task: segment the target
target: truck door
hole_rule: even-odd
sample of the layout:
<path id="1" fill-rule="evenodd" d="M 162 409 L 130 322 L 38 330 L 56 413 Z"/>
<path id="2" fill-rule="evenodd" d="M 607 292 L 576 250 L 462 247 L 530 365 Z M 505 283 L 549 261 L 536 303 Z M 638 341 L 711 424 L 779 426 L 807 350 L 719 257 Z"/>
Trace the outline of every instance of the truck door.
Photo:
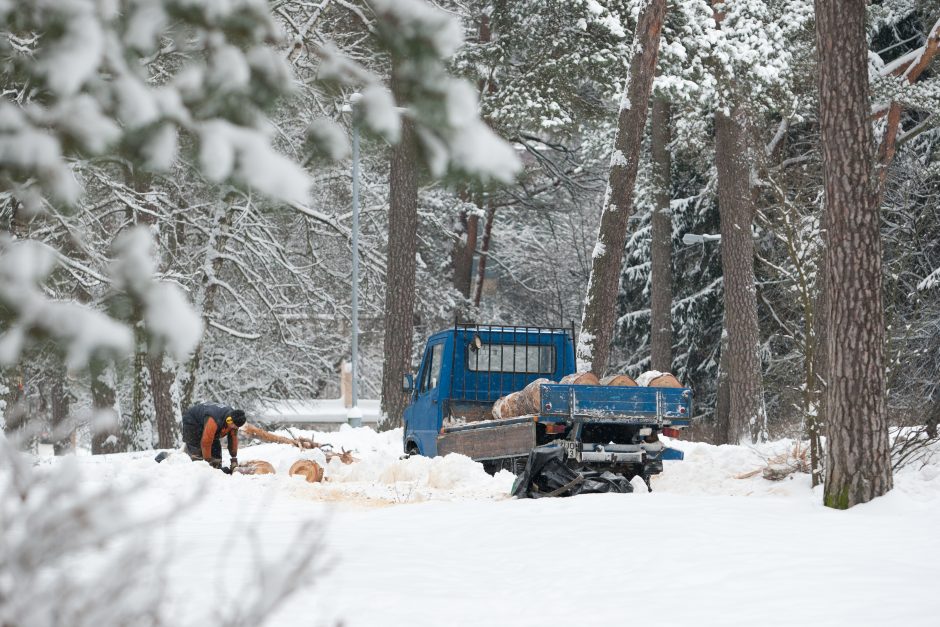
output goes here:
<path id="1" fill-rule="evenodd" d="M 421 454 L 432 457 L 437 455 L 437 444 L 436 440 L 442 423 L 442 409 L 440 401 L 440 380 L 444 343 L 445 339 L 441 339 L 427 348 L 423 365 L 416 387 L 416 398 L 409 422 L 419 443 Z"/>

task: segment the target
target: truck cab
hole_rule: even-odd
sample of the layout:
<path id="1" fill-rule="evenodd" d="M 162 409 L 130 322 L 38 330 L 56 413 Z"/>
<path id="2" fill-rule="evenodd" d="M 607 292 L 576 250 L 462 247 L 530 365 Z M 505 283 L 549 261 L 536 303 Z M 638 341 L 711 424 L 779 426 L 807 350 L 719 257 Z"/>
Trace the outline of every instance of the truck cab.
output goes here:
<path id="1" fill-rule="evenodd" d="M 492 409 L 494 402 L 502 396 L 521 389 L 538 378 L 545 378 L 556 381 L 576 370 L 571 329 L 480 325 L 456 325 L 450 329 L 433 334 L 427 342 L 417 376 L 405 375 L 404 389 L 410 393 L 410 402 L 403 414 L 405 452 L 433 457 L 438 454 L 437 439 L 445 423 L 486 421 L 493 419 Z"/>

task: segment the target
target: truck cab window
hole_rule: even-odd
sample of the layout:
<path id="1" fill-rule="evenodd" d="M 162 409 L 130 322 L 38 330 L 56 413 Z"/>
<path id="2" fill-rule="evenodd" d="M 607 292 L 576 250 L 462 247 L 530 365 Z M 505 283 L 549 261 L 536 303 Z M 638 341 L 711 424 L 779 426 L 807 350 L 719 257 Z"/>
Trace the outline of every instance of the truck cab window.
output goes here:
<path id="1" fill-rule="evenodd" d="M 475 347 L 467 352 L 467 367 L 469 371 L 476 372 L 533 373 L 550 374 L 555 371 L 555 347 L 551 345 L 496 344 L 482 344 L 479 348 Z"/>
<path id="2" fill-rule="evenodd" d="M 423 393 L 436 388 L 439 381 L 442 362 L 442 357 L 443 343 L 438 343 L 431 348 L 429 367 L 425 368 L 425 375 L 422 380 L 421 391 Z"/>

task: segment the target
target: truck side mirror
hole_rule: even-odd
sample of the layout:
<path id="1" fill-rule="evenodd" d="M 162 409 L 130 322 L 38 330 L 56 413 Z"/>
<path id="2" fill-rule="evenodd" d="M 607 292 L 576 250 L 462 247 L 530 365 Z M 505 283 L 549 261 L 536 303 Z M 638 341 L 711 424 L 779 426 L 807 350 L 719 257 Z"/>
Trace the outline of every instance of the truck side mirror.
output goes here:
<path id="1" fill-rule="evenodd" d="M 414 389 L 413 375 L 409 373 L 403 375 L 403 385 L 402 390 L 409 393 Z"/>

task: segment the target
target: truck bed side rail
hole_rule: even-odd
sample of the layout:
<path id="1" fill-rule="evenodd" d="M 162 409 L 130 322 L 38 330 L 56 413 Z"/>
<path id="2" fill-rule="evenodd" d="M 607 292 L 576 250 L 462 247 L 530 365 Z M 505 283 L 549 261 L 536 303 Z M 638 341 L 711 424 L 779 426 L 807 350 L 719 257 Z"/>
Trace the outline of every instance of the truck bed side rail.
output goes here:
<path id="1" fill-rule="evenodd" d="M 690 423 L 692 392 L 687 388 L 633 387 L 544 384 L 541 388 L 541 416 L 563 416 L 636 421 L 653 421 L 676 426 L 686 426 Z"/>

